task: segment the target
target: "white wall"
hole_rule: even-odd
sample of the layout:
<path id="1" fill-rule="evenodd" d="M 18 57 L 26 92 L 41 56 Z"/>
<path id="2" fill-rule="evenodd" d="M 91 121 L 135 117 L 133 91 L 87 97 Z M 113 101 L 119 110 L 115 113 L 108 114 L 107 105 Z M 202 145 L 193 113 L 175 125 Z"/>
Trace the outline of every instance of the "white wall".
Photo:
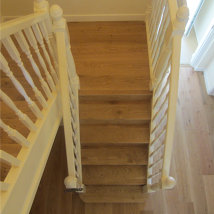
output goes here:
<path id="1" fill-rule="evenodd" d="M 79 20 L 79 19 L 83 21 L 91 21 L 114 20 L 139 20 L 143 19 L 143 15 L 146 10 L 146 6 L 147 0 L 50 0 L 48 1 L 52 4 L 58 3 L 63 8 L 64 14 L 67 19 L 73 21 Z"/>
<path id="2" fill-rule="evenodd" d="M 146 10 L 147 0 L 49 0 L 49 4 L 59 4 L 62 8 L 64 12 L 65 17 L 72 21 L 72 20 L 76 21 L 80 20 L 85 21 L 114 20 L 141 20 L 144 18 L 144 14 Z M 2 7 L 2 16 L 18 16 L 27 14 L 32 13 L 33 9 L 33 0 L 1 0 L 2 2 L 1 9 Z"/>
<path id="3" fill-rule="evenodd" d="M 214 0 L 205 0 L 205 1 L 196 20 L 194 25 L 196 36 L 198 42 L 199 44 L 203 37 L 203 36 L 206 31 L 206 27 L 207 28 L 214 17 Z"/>
<path id="4" fill-rule="evenodd" d="M 182 39 L 181 47 L 181 51 L 180 64 L 185 65 L 190 65 L 191 63 L 191 58 L 198 45 L 195 33 L 195 31 L 196 30 L 192 29 L 188 37 L 185 37 L 185 35 Z"/>
<path id="5" fill-rule="evenodd" d="M 205 1 L 198 16 L 194 25 L 196 36 L 199 46 L 200 44 L 203 40 L 203 38 L 208 29 L 211 23 L 214 18 L 214 0 L 205 0 Z M 206 57 L 205 58 L 202 63 L 204 67 L 204 69 L 203 69 L 206 86 L 208 94 L 213 95 L 214 95 L 214 53 L 212 49 L 208 51 L 206 50 L 202 50 L 203 54 L 204 53 L 207 52 L 207 55 L 210 55 Z M 206 63 L 206 58 L 210 58 L 212 59 L 210 60 Z M 194 55 L 199 55 L 200 57 L 199 53 L 195 52 L 197 53 Z M 196 65 L 193 64 L 194 68 Z M 212 43 L 208 42 L 206 42 L 210 44 Z"/>
<path id="6" fill-rule="evenodd" d="M 0 0 L 1 16 L 20 16 L 29 14 L 33 12 L 33 0 Z"/>

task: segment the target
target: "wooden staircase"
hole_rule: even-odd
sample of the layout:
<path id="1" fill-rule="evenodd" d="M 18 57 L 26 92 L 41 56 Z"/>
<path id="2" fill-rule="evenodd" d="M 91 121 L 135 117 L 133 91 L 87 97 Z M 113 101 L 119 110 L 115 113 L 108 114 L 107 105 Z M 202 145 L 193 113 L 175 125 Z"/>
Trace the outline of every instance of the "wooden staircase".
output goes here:
<path id="1" fill-rule="evenodd" d="M 151 98 L 152 94 L 149 90 L 149 65 L 147 52 L 146 33 L 145 24 L 142 22 L 101 22 L 99 23 L 70 23 L 69 28 L 71 39 L 71 46 L 80 80 L 80 122 L 82 153 L 83 175 L 83 182 L 86 186 L 86 193 L 80 195 L 81 199 L 87 203 L 139 203 L 144 201 L 144 195 L 141 188 L 146 184 L 149 134 L 149 129 L 151 114 Z"/>

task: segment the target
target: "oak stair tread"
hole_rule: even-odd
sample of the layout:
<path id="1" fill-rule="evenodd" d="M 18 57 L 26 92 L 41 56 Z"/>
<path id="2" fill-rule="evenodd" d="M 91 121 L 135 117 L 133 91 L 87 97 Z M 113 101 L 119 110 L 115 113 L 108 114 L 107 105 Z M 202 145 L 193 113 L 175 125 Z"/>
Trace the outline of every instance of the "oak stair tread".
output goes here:
<path id="1" fill-rule="evenodd" d="M 94 147 L 82 148 L 81 152 L 82 162 L 83 165 L 135 165 L 145 165 L 147 164 L 148 154 L 148 149 L 147 145 L 142 145 L 140 146 L 131 146 L 133 147 L 127 146 L 123 147 L 125 146 L 101 147 Z"/>
<path id="2" fill-rule="evenodd" d="M 83 90 L 149 90 L 149 79 L 146 79 L 140 75 L 138 76 L 131 76 L 133 75 L 127 76 L 122 76 L 124 75 L 118 76 L 108 76 L 110 75 L 102 76 L 82 76 L 84 75 L 80 76 L 81 81 L 80 82 L 82 91 Z"/>
<path id="3" fill-rule="evenodd" d="M 110 102 L 102 101 L 104 102 L 92 101 L 86 101 L 81 103 L 80 108 L 80 119 L 82 124 L 85 123 L 92 123 L 97 124 L 95 123 L 102 124 L 100 123 L 109 124 L 117 124 L 115 123 L 124 124 L 122 123 L 129 124 L 144 124 L 149 122 L 150 121 L 151 109 L 150 102 L 146 101 L 134 101 L 136 102 L 130 101 L 114 101 Z"/>
<path id="4" fill-rule="evenodd" d="M 116 166 L 109 166 L 103 165 L 101 166 L 83 166 L 83 183 L 86 185 L 142 185 L 146 184 L 146 166 L 120 166 L 114 165 Z"/>
<path id="5" fill-rule="evenodd" d="M 80 194 L 80 198 L 86 203 L 144 203 L 146 199 L 148 196 L 144 193 L 143 192 L 143 186 L 107 186 L 102 185 L 98 186 L 86 186 L 86 193 L 82 194 Z"/>
<path id="6" fill-rule="evenodd" d="M 95 124 L 91 124 L 85 125 L 87 124 L 81 124 L 80 128 L 81 130 L 80 135 L 81 145 L 83 146 L 96 145 L 96 146 L 101 145 L 133 145 L 148 144 L 149 140 L 149 126 L 147 125 L 126 125 L 128 124 L 115 125 L 103 124 L 99 125 Z"/>
<path id="7" fill-rule="evenodd" d="M 134 101 L 139 101 L 148 100 L 150 101 L 152 96 L 152 92 L 148 90 L 82 90 L 82 89 L 79 91 L 79 95 L 80 103 L 86 101 L 96 100 L 101 101 L 99 100 L 106 101 L 127 101 L 125 100 Z"/>

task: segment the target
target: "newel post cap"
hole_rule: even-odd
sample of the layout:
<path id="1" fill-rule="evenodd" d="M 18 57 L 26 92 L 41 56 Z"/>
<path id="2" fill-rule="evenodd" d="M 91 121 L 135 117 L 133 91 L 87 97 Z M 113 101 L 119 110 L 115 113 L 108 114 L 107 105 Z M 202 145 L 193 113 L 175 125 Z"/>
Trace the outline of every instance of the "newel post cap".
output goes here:
<path id="1" fill-rule="evenodd" d="M 176 17 L 173 24 L 174 32 L 174 34 L 180 35 L 184 35 L 183 34 L 185 30 L 186 24 L 188 20 L 189 16 L 189 11 L 188 7 L 184 5 L 184 6 L 181 7 L 177 10 Z"/>
<path id="2" fill-rule="evenodd" d="M 50 14 L 52 18 L 53 22 L 54 25 L 58 27 L 63 27 L 65 25 L 65 21 L 63 17 L 63 11 L 61 7 L 55 4 L 56 5 L 52 5 L 50 9 Z"/>
<path id="3" fill-rule="evenodd" d="M 163 189 L 173 189 L 175 187 L 176 183 L 176 181 L 173 177 L 169 176 L 162 179 L 162 185 Z"/>

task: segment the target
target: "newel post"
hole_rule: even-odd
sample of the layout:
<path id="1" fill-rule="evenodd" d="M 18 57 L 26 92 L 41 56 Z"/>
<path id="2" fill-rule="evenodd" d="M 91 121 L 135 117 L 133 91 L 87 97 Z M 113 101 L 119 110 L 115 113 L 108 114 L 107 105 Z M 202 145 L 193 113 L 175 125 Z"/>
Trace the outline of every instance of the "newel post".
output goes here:
<path id="1" fill-rule="evenodd" d="M 181 6 L 178 10 L 176 14 L 176 18 L 173 23 L 173 27 L 172 50 L 172 60 L 171 67 L 170 82 L 170 86 L 168 106 L 167 127 L 165 144 L 165 148 L 163 160 L 162 179 L 162 188 L 165 189 L 171 189 L 175 186 L 176 182 L 174 178 L 169 176 L 171 159 L 173 146 L 174 137 L 174 133 L 176 118 L 176 110 L 178 90 L 179 76 L 180 63 L 181 41 L 183 34 L 184 33 L 186 24 L 188 20 L 189 12 L 188 8 L 185 6 Z"/>
<path id="2" fill-rule="evenodd" d="M 66 22 L 62 15 L 63 15 L 63 10 L 57 5 L 53 5 L 50 10 L 50 12 L 53 22 L 53 29 L 55 33 L 57 45 L 57 49 L 59 68 L 60 89 L 61 91 L 61 99 L 63 115 L 63 120 L 65 137 L 66 151 L 67 162 L 68 170 L 68 177 L 66 177 L 64 182 L 67 189 L 73 189 L 77 188 L 78 184 L 75 167 L 74 150 L 73 143 L 72 125 L 70 106 L 69 88 L 68 71 L 68 65 L 66 51 L 66 43 L 65 38 L 66 26 Z"/>

